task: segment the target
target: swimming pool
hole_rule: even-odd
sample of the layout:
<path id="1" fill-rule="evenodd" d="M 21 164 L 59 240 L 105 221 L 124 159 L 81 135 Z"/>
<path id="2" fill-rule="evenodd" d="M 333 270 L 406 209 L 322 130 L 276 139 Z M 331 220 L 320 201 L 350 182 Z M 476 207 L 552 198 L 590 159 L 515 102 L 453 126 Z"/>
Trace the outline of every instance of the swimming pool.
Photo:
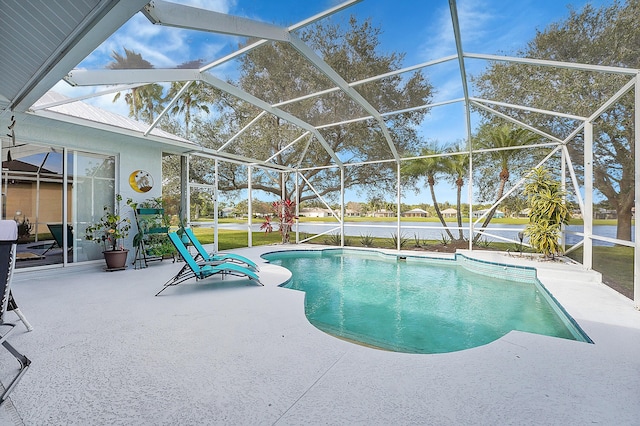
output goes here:
<path id="1" fill-rule="evenodd" d="M 457 351 L 487 344 L 501 337 L 512 330 L 516 330 L 581 341 L 590 342 L 588 337 L 553 298 L 537 279 L 533 268 L 515 267 L 476 260 L 457 254 L 455 259 L 439 259 L 416 257 L 402 257 L 375 252 L 343 249 L 273 252 L 262 256 L 271 263 L 283 266 L 292 272 L 292 279 L 282 286 L 305 292 L 305 312 L 310 322 L 319 329 L 336 336 L 383 349 L 412 353 L 440 353 Z"/>

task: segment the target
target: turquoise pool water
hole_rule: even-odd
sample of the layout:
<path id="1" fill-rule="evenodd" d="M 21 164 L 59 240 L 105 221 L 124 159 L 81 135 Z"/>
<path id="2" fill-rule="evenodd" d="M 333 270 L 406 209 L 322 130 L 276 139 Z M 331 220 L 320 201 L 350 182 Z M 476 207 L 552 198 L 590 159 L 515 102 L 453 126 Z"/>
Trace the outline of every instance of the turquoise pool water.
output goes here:
<path id="1" fill-rule="evenodd" d="M 469 271 L 470 266 L 463 267 L 459 261 L 435 260 L 400 260 L 395 256 L 349 250 L 324 250 L 269 253 L 263 256 L 266 260 L 289 269 L 293 276 L 285 287 L 306 292 L 305 311 L 310 322 L 318 328 L 330 334 L 384 349 L 412 353 L 441 353 L 462 350 L 490 343 L 512 330 L 516 330 L 581 341 L 590 341 L 536 279 L 526 278 L 517 281 L 495 278 L 502 274 L 491 274 L 491 267 L 500 272 L 508 270 L 505 265 L 483 263 L 476 266 L 485 273 L 480 274 Z M 534 277 L 535 271 L 524 271 Z"/>

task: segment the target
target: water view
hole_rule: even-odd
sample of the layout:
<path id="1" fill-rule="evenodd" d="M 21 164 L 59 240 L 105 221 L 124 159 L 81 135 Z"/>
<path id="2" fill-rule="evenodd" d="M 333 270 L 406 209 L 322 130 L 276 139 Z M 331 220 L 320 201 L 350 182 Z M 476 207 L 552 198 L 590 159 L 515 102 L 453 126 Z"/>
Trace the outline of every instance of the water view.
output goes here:
<path id="1" fill-rule="evenodd" d="M 384 238 L 389 238 L 397 233 L 396 222 L 375 222 L 351 222 L 345 223 L 345 234 L 353 237 L 368 236 Z M 401 234 L 412 240 L 416 236 L 422 240 L 440 240 L 447 234 L 438 222 L 413 222 L 401 221 Z M 489 224 L 488 231 L 491 235 L 487 234 L 482 237 L 486 241 L 519 241 L 517 234 L 525 229 L 525 224 L 495 224 Z M 314 235 L 325 233 L 332 234 L 340 232 L 339 224 L 326 222 L 303 222 L 298 225 L 299 232 Z M 599 225 L 593 227 L 594 235 L 610 238 L 616 238 L 616 226 L 610 225 Z M 220 229 L 247 230 L 247 224 L 231 223 L 219 224 Z M 572 245 L 582 240 L 582 236 L 573 234 L 567 234 L 567 244 Z M 448 222 L 449 228 L 454 237 L 458 238 L 457 222 Z M 566 229 L 570 232 L 583 232 L 583 225 L 569 225 Z M 594 245 L 605 246 L 612 246 L 612 243 L 594 240 Z M 255 233 L 260 231 L 261 222 L 252 224 L 252 229 Z M 463 232 L 465 239 L 469 237 L 468 228 L 464 228 Z"/>

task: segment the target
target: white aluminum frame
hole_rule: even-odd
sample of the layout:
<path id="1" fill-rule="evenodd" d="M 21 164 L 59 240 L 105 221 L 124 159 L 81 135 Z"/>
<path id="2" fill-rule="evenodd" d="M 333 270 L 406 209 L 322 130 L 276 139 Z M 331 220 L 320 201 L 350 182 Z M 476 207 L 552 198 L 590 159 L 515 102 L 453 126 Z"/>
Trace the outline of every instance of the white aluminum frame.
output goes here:
<path id="1" fill-rule="evenodd" d="M 72 71 L 65 78 L 70 84 L 83 86 L 116 85 L 119 89 L 157 82 L 186 82 L 162 114 L 167 112 L 192 82 L 200 81 L 226 92 L 261 109 L 261 113 L 216 150 L 203 149 L 196 154 L 250 166 L 249 175 L 252 167 L 264 167 L 282 173 L 296 173 L 296 186 L 299 178 L 305 179 L 300 166 L 313 139 L 319 142 L 333 160 L 333 164 L 325 167 L 338 168 L 341 174 L 341 208 L 339 222 L 344 245 L 344 168 L 368 163 L 343 163 L 320 133 L 320 129 L 366 120 L 373 120 L 379 125 L 393 158 L 384 161 L 395 162 L 397 170 L 397 188 L 396 201 L 398 217 L 397 236 L 401 231 L 400 219 L 401 189 L 400 164 L 409 158 L 401 158 L 383 118 L 409 111 L 423 109 L 459 102 L 464 102 L 466 135 L 469 158 L 468 202 L 471 207 L 474 203 L 473 184 L 473 154 L 480 151 L 473 151 L 471 144 L 471 107 L 479 108 L 552 141 L 538 146 L 555 146 L 554 153 L 561 148 L 563 177 L 568 171 L 584 218 L 584 253 L 583 266 L 592 268 L 592 244 L 595 239 L 629 245 L 627 241 L 594 236 L 592 231 L 593 195 L 593 121 L 632 89 L 636 106 L 640 106 L 640 90 L 637 83 L 640 70 L 636 69 L 464 52 L 461 39 L 456 0 L 448 0 L 455 41 L 456 54 L 381 75 L 349 83 L 295 35 L 294 31 L 353 5 L 360 0 L 347 1 L 297 24 L 284 28 L 249 19 L 236 17 L 159 0 L 155 0 L 144 8 L 144 13 L 151 22 L 174 27 L 259 38 L 259 40 L 197 70 L 185 70 L 175 69 Z M 629 76 L 630 80 L 588 117 L 540 109 L 470 96 L 465 63 L 466 59 L 523 64 Z M 212 75 L 209 71 L 271 40 L 288 43 L 332 82 L 335 86 L 331 88 L 274 104 L 270 104 Z M 393 75 L 415 71 L 457 59 L 463 97 L 381 114 L 357 91 L 357 86 Z M 280 151 L 265 159 L 248 158 L 231 154 L 224 151 L 266 114 L 272 114 L 302 129 L 302 135 L 290 142 Z M 315 126 L 281 109 L 285 105 L 340 90 L 365 111 L 368 116 Z M 549 134 L 500 112 L 492 107 L 508 108 L 576 120 L 576 128 L 564 139 Z M 566 144 L 582 132 L 585 136 L 585 183 L 583 200 Z M 296 167 L 289 167 L 270 163 L 275 156 L 307 137 L 309 138 Z M 634 299 L 636 305 L 640 304 L 640 246 L 633 242 L 634 252 Z M 635 152 L 635 193 L 640 195 L 640 155 Z M 640 107 L 635 110 L 635 139 L 640 141 Z M 470 249 L 477 221 L 469 220 Z M 144 134 L 147 135 L 158 124 L 159 116 Z M 640 230 L 636 227 L 634 235 L 636 243 L 640 237 Z M 640 201 L 637 196 L 635 210 L 640 212 Z M 249 180 L 249 199 L 251 202 L 251 184 Z M 116 89 L 107 89 L 103 94 Z M 505 196 L 515 189 L 517 184 Z"/>

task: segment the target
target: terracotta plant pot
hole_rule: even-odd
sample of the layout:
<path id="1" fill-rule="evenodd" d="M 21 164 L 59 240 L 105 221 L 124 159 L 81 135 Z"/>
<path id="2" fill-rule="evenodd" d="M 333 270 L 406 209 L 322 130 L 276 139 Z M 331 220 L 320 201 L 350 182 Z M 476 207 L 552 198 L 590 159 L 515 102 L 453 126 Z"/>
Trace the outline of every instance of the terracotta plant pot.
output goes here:
<path id="1" fill-rule="evenodd" d="M 102 251 L 107 265 L 107 271 L 121 270 L 126 268 L 127 257 L 129 249 L 125 249 L 123 250 L 118 250 Z"/>

